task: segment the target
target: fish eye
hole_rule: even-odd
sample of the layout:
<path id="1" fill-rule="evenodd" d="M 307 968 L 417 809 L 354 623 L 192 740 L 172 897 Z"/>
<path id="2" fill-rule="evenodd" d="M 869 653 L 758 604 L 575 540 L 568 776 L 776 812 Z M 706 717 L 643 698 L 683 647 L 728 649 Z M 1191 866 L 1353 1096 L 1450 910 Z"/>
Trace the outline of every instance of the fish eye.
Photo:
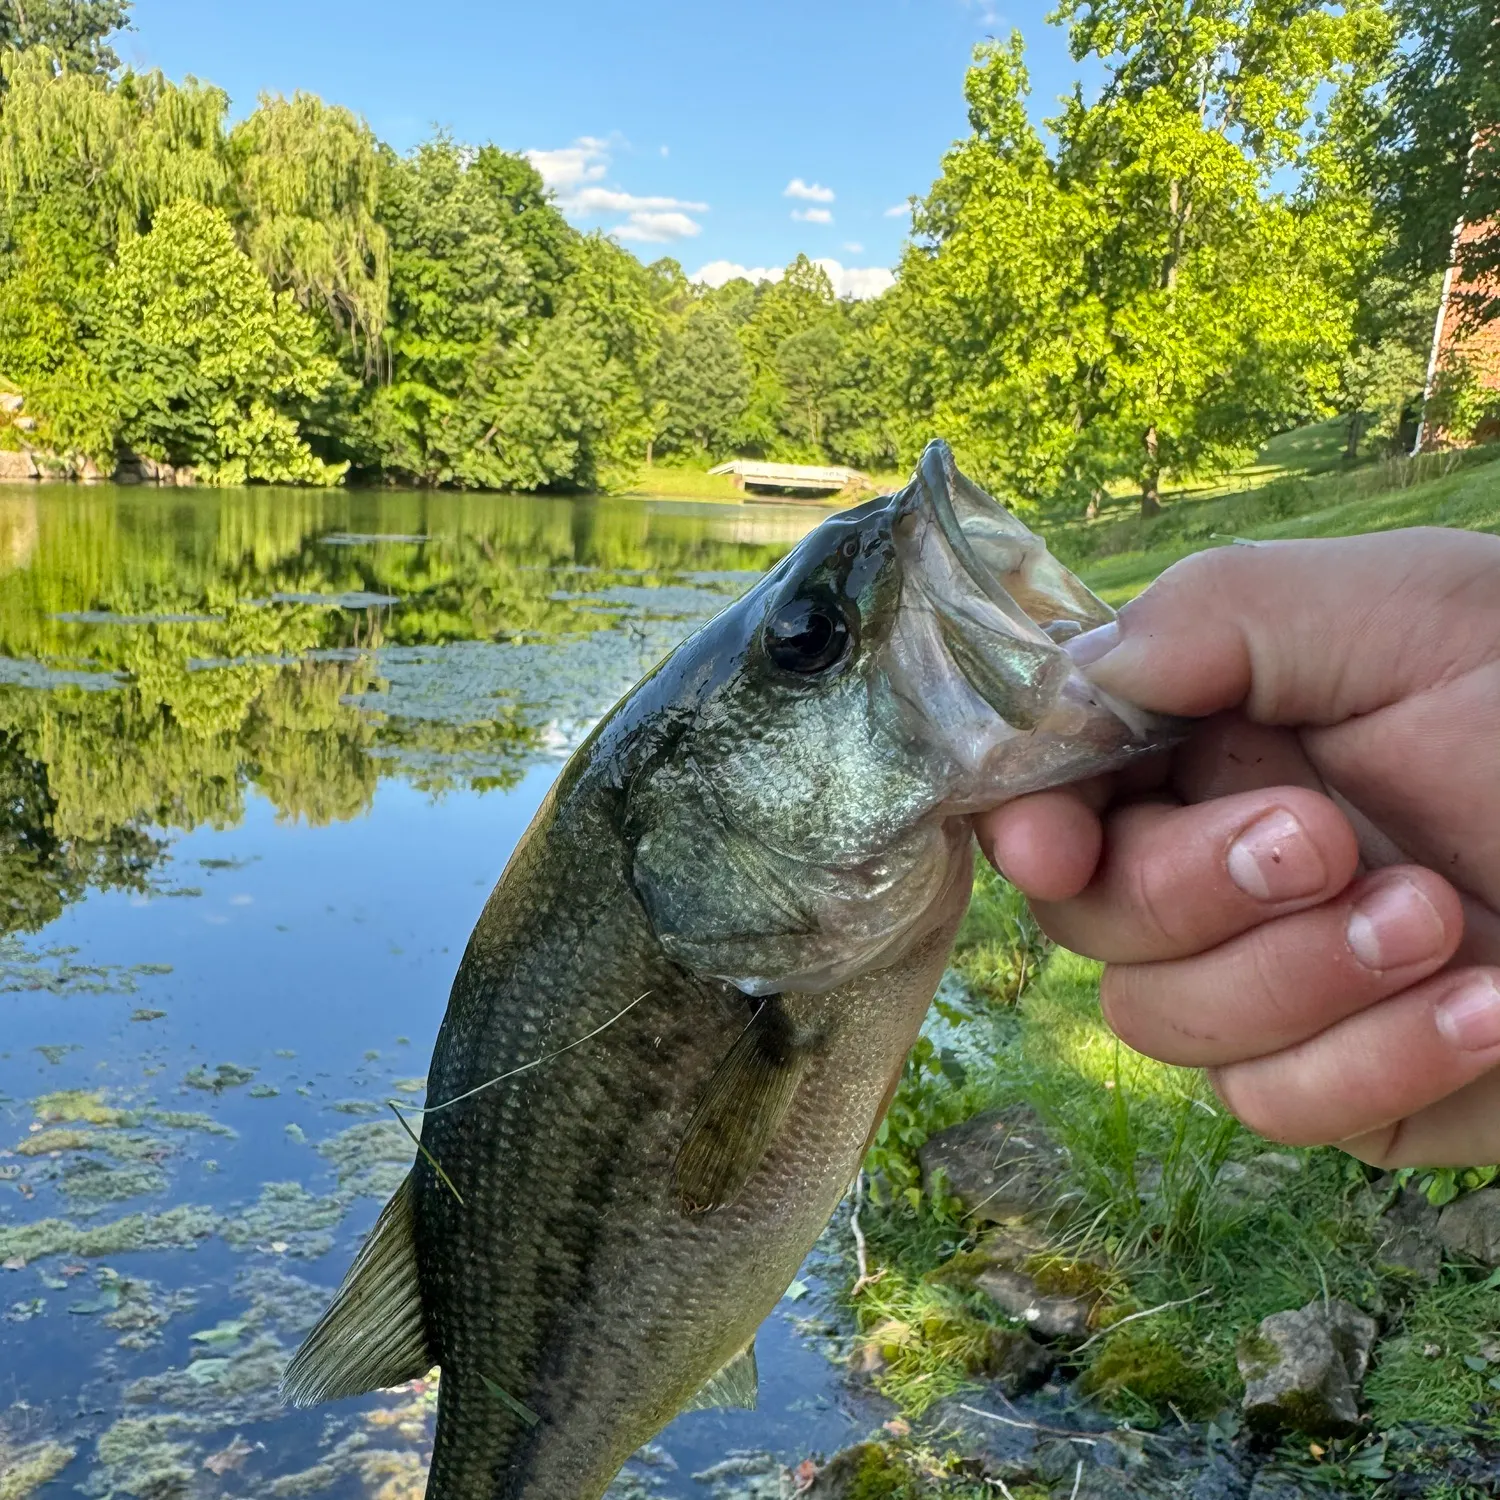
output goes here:
<path id="1" fill-rule="evenodd" d="M 842 661 L 847 654 L 853 637 L 850 621 L 838 602 L 828 595 L 798 595 L 780 605 L 767 620 L 763 633 L 764 648 L 769 659 L 778 669 L 800 675 L 811 675 L 825 671 Z"/>

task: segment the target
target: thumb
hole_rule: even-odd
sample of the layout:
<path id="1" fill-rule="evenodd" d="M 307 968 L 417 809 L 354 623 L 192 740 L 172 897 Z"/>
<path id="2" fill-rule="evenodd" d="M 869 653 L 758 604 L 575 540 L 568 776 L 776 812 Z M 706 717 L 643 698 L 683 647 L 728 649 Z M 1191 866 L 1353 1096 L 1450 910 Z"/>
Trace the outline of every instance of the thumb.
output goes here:
<path id="1" fill-rule="evenodd" d="M 1191 556 L 1166 571 L 1148 590 L 1123 608 L 1117 621 L 1066 643 L 1075 660 L 1100 687 L 1143 708 L 1196 717 L 1240 706 L 1251 719 L 1268 724 L 1330 724 L 1373 711 L 1500 655 L 1500 536 L 1425 527 L 1343 539 L 1262 543 L 1224 547 Z"/>

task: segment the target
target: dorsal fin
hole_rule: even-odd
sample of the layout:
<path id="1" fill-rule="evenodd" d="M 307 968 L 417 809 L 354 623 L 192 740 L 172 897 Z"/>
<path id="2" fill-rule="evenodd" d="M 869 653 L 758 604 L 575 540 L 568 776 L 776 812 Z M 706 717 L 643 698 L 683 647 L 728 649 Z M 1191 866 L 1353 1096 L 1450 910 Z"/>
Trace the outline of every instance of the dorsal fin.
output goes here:
<path id="1" fill-rule="evenodd" d="M 809 1055 L 796 1036 L 793 1022 L 779 996 L 766 997 L 712 1076 L 690 1120 L 676 1160 L 676 1184 L 683 1212 L 695 1215 L 732 1203 L 760 1162 L 785 1117 Z"/>
<path id="2" fill-rule="evenodd" d="M 426 1374 L 436 1362 L 427 1341 L 417 1275 L 412 1180 L 409 1174 L 385 1207 L 331 1303 L 288 1366 L 281 1383 L 282 1399 L 294 1407 L 398 1385 Z"/>
<path id="3" fill-rule="evenodd" d="M 754 1410 L 758 1402 L 758 1372 L 753 1339 L 706 1382 L 683 1408 L 684 1412 L 715 1408 L 735 1407 Z"/>

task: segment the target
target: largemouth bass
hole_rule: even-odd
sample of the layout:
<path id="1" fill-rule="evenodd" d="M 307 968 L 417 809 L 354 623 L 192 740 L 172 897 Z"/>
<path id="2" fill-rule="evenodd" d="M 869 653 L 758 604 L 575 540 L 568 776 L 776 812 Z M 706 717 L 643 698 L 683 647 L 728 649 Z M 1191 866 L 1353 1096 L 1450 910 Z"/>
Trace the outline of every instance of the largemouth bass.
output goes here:
<path id="1" fill-rule="evenodd" d="M 936 989 L 969 894 L 973 810 L 1118 765 L 1161 740 L 1163 727 L 1092 689 L 1058 643 L 1113 616 L 1021 523 L 956 471 L 947 445 L 932 443 L 907 488 L 827 519 L 750 591 L 681 645 L 601 721 L 559 776 L 481 913 L 455 980 L 430 1067 L 420 1155 L 285 1377 L 285 1396 L 299 1405 L 399 1384 L 442 1366 L 428 1500 L 596 1500 L 631 1453 L 688 1405 L 753 1401 L 753 1335 L 793 1277 L 857 1171 Z"/>

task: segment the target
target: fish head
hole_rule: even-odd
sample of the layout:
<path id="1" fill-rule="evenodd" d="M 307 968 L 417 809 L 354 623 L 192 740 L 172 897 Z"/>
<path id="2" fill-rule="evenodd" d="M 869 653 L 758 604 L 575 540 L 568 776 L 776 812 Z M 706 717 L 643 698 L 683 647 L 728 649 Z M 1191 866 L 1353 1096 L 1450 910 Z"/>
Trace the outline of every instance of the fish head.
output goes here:
<path id="1" fill-rule="evenodd" d="M 933 442 L 905 488 L 831 517 L 809 534 L 755 589 L 684 647 L 674 680 L 698 682 L 669 739 L 631 789 L 636 885 L 670 954 L 753 993 L 830 988 L 888 956 L 967 890 L 969 812 L 1117 767 L 1175 737 L 1176 726 L 1106 696 L 1079 671 L 1063 647 L 1067 638 L 1113 620 L 1113 612 L 1050 554 L 1041 538 L 957 470 L 946 443 Z"/>

